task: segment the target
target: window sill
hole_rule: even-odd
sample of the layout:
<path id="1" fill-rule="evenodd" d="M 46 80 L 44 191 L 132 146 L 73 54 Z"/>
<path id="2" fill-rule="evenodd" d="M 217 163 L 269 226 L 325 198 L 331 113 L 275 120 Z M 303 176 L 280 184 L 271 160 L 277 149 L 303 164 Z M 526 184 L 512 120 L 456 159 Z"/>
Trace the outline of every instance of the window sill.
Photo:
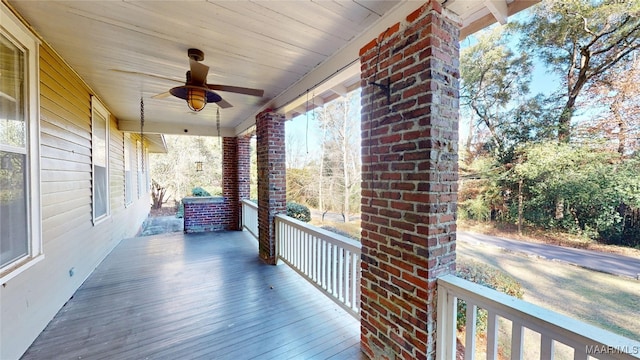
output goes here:
<path id="1" fill-rule="evenodd" d="M 105 214 L 107 215 L 102 215 L 101 217 L 93 219 L 93 226 L 96 226 L 110 218 L 110 214 Z"/>
<path id="2" fill-rule="evenodd" d="M 7 282 L 15 277 L 33 266 L 41 261 L 45 258 L 44 254 L 40 254 L 34 257 L 28 257 L 13 264 L 9 266 L 0 273 L 0 284 L 4 285 Z"/>

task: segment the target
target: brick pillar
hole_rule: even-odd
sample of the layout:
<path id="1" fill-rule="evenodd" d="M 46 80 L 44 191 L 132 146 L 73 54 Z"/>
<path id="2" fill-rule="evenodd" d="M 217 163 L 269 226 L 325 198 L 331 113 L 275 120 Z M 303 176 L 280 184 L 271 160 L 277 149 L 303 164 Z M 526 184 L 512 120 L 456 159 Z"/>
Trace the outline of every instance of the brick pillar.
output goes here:
<path id="1" fill-rule="evenodd" d="M 238 194 L 239 200 L 248 199 L 250 198 L 250 168 L 251 154 L 250 147 L 251 137 L 247 136 L 237 138 L 237 176 Z"/>
<path id="2" fill-rule="evenodd" d="M 361 343 L 363 352 L 372 359 L 431 359 L 435 358 L 436 322 L 436 277 L 455 271 L 457 182 L 459 45 L 459 25 L 454 15 L 442 9 L 437 1 L 432 0 L 360 49 L 362 89 L 362 273 Z M 390 82 L 390 102 L 381 87 L 370 84 L 374 81 L 379 84 Z"/>
<path id="3" fill-rule="evenodd" d="M 222 171 L 223 175 L 222 182 L 222 194 L 229 207 L 231 218 L 230 230 L 240 230 L 240 220 L 239 185 L 238 177 L 239 173 L 238 160 L 238 138 L 234 137 L 223 137 L 223 167 Z"/>
<path id="4" fill-rule="evenodd" d="M 259 242 L 259 257 L 269 264 L 276 264 L 277 258 L 275 243 L 275 226 L 274 219 L 275 215 L 286 211 L 286 186 L 285 139 L 284 116 L 267 110 L 256 116 L 257 154 L 258 192 L 258 220 Z"/>

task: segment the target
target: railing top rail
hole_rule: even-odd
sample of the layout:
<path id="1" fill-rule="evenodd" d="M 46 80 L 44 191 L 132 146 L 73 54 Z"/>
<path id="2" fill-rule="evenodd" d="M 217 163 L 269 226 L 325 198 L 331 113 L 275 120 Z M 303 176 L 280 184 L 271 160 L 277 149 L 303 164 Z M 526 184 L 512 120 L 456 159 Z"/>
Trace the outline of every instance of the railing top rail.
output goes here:
<path id="1" fill-rule="evenodd" d="M 241 200 L 242 203 L 257 210 L 258 209 L 258 205 L 252 201 L 247 199 L 245 199 Z"/>
<path id="2" fill-rule="evenodd" d="M 354 253 L 361 253 L 361 243 L 349 238 L 308 224 L 283 214 L 278 214 L 275 218 L 286 223 L 305 232 L 322 239 L 330 243 L 338 245 Z"/>
<path id="3" fill-rule="evenodd" d="M 559 340 L 565 339 L 574 342 L 586 344 L 604 344 L 612 346 L 626 347 L 632 349 L 640 349 L 640 342 L 630 339 L 549 310 L 475 283 L 465 280 L 453 275 L 445 275 L 437 279 L 439 288 L 441 286 L 450 291 L 456 296 L 462 299 L 470 299 L 480 307 L 490 310 L 495 310 L 503 317 L 513 319 L 521 319 L 525 321 L 525 327 L 532 325 L 540 329 L 544 329 L 556 335 Z M 630 354 L 635 357 L 640 354 Z"/>

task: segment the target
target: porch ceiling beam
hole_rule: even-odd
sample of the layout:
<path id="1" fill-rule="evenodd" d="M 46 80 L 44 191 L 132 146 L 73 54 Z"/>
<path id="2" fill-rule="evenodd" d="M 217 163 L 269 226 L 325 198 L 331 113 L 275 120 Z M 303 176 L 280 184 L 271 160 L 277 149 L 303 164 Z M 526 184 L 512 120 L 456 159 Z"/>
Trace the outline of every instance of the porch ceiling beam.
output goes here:
<path id="1" fill-rule="evenodd" d="M 154 134 L 194 135 L 201 136 L 210 136 L 215 137 L 219 135 L 215 125 L 207 124 L 184 124 L 180 126 L 170 123 L 146 121 L 144 127 L 144 132 Z M 118 121 L 118 129 L 123 132 L 140 133 L 140 122 L 136 121 Z M 234 128 L 220 127 L 220 135 L 223 137 L 234 137 L 236 133 Z"/>
<path id="2" fill-rule="evenodd" d="M 330 78 L 343 68 L 347 74 L 340 76 L 353 76 L 359 74 L 360 70 L 359 55 L 360 48 L 376 38 L 388 28 L 399 22 L 403 21 L 408 15 L 421 6 L 423 2 L 413 1 L 405 1 L 400 3 L 377 21 L 374 25 L 350 41 L 347 45 L 320 64 L 303 78 L 267 103 L 251 116 L 235 128 L 237 136 L 243 134 L 255 124 L 255 118 L 258 114 L 267 109 L 273 109 L 281 113 L 286 113 L 287 109 L 295 109 L 301 103 L 293 104 L 295 100 L 304 102 L 304 94 L 309 90 L 320 93 L 320 85 L 324 84 Z"/>
<path id="3" fill-rule="evenodd" d="M 478 18 L 474 18 L 471 22 L 465 24 L 461 30 L 460 35 L 460 40 L 464 39 L 468 36 L 496 22 L 496 18 L 493 12 L 485 15 Z M 511 16 L 540 2 L 542 0 L 515 0 L 512 2 L 507 4 L 507 16 Z"/>
<path id="4" fill-rule="evenodd" d="M 336 94 L 340 96 L 346 96 L 348 92 L 348 90 L 346 86 L 342 85 L 337 85 L 333 87 L 329 90 Z"/>
<path id="5" fill-rule="evenodd" d="M 498 22 L 502 25 L 506 24 L 508 19 L 508 9 L 507 4 L 505 0 L 486 0 L 485 5 L 490 11 Z"/>

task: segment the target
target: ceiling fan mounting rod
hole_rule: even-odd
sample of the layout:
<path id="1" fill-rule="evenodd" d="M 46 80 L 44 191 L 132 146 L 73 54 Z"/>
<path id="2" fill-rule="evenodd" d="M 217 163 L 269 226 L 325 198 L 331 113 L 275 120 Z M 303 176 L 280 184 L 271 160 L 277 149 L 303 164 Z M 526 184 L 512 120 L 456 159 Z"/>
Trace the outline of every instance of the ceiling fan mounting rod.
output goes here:
<path id="1" fill-rule="evenodd" d="M 204 52 L 198 49 L 194 48 L 190 48 L 189 50 L 188 48 L 188 56 L 189 58 L 194 60 L 195 61 L 200 62 L 204 60 Z"/>

